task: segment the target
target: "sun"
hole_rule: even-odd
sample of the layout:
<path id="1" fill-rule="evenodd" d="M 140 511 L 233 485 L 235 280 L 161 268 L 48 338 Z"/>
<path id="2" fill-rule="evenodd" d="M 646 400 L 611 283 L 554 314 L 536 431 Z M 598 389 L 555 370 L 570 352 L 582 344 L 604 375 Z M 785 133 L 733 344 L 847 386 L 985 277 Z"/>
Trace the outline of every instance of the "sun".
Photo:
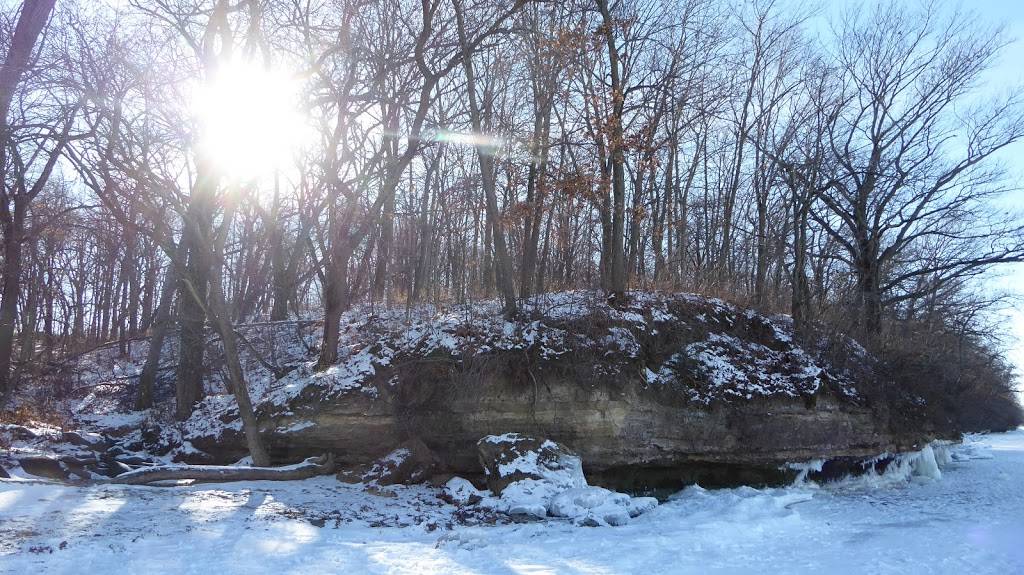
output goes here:
<path id="1" fill-rule="evenodd" d="M 193 105 L 199 128 L 199 153 L 221 176 L 236 180 L 258 179 L 291 164 L 293 159 L 310 141 L 310 123 L 299 107 L 301 85 L 295 75 L 244 58 L 222 63 L 206 82 L 196 90 Z"/>

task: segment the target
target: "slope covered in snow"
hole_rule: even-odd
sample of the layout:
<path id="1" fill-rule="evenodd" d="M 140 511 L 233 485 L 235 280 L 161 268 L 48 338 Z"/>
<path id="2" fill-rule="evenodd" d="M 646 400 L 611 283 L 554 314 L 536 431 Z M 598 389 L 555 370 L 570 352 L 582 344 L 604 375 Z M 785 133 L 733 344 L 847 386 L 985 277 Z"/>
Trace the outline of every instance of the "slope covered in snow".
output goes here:
<path id="1" fill-rule="evenodd" d="M 786 488 L 707 490 L 692 486 L 624 527 L 587 528 L 556 520 L 518 524 L 490 524 L 485 517 L 460 522 L 461 508 L 439 501 L 436 490 L 425 487 L 393 487 L 381 496 L 326 478 L 283 484 L 266 482 L 165 488 L 109 486 L 76 487 L 15 480 L 0 480 L 0 573 L 166 572 L 187 573 L 503 573 L 874 573 L 1003 574 L 1024 572 L 1024 429 L 1011 433 L 968 438 L 964 445 L 939 450 L 929 459 L 908 459 L 882 476 L 865 476 L 819 487 L 805 483 Z M 929 461 L 943 464 L 942 478 L 935 478 Z"/>
<path id="2" fill-rule="evenodd" d="M 248 385 L 266 432 L 285 452 L 309 450 L 317 415 L 330 404 L 354 412 L 393 410 L 395 398 L 418 394 L 422 385 L 448 389 L 461 374 L 485 371 L 487 365 L 520 387 L 547 391 L 567 377 L 587 389 L 607 388 L 609 396 L 619 397 L 625 385 L 650 402 L 674 402 L 698 410 L 718 404 L 741 404 L 769 399 L 812 406 L 821 396 L 843 405 L 866 405 L 857 389 L 858 375 L 833 365 L 831 355 L 837 347 L 858 367 L 870 370 L 870 360 L 852 339 L 809 345 L 796 342 L 789 317 L 770 317 L 717 299 L 689 294 L 633 292 L 627 306 L 613 308 L 594 290 L 539 295 L 524 304 L 521 318 L 503 319 L 498 302 L 486 301 L 444 308 L 421 306 L 410 310 L 360 307 L 347 312 L 342 319 L 338 363 L 320 374 L 313 370 L 321 327 L 315 322 L 255 324 L 238 328 L 248 342 L 243 348 Z M 219 372 L 212 369 L 205 385 L 210 393 L 185 424 L 175 424 L 167 415 L 170 392 L 165 390 L 163 408 L 151 413 L 174 457 L 191 461 L 226 463 L 241 455 L 241 429 L 233 396 L 226 392 Z M 74 369 L 78 387 L 87 390 L 86 397 L 73 408 L 85 429 L 101 428 L 110 420 L 128 420 L 125 410 L 147 343 L 136 342 L 129 358 L 117 358 L 112 348 L 87 354 Z M 143 443 L 137 422 L 122 443 L 134 449 Z M 212 338 L 208 362 L 218 365 L 218 343 Z M 174 366 L 172 346 L 162 363 Z M 163 386 L 168 388 L 174 372 L 166 371 Z M 479 390 L 491 380 L 478 376 Z M 349 451 L 348 446 L 328 445 L 337 451 Z M 324 447 L 324 440 L 313 441 L 317 448 Z"/>
<path id="3" fill-rule="evenodd" d="M 698 403 L 776 395 L 796 397 L 814 393 L 826 384 L 842 395 L 857 395 L 849 376 L 831 368 L 818 350 L 806 350 L 794 340 L 789 317 L 769 317 L 715 298 L 686 294 L 633 292 L 627 307 L 611 307 L 596 291 L 575 291 L 540 295 L 523 304 L 523 317 L 511 321 L 503 318 L 496 300 L 442 308 L 424 305 L 413 309 L 356 307 L 342 316 L 338 363 L 323 373 L 312 372 L 321 330 L 315 321 L 243 325 L 238 329 L 264 357 L 257 362 L 243 345 L 247 376 L 254 402 L 266 410 L 280 410 L 298 397 L 314 394 L 323 399 L 356 392 L 375 397 L 379 392 L 374 379 L 401 358 L 443 356 L 461 359 L 511 351 L 529 352 L 540 360 L 553 360 L 585 349 L 641 366 L 648 384 L 674 387 Z M 118 410 L 124 406 L 107 400 L 131 385 L 147 352 L 146 341 L 136 342 L 128 358 L 120 357 L 112 347 L 83 356 L 74 367 L 76 386 L 89 392 L 74 411 L 84 414 Z M 212 392 L 195 419 L 203 420 L 232 410 L 233 402 L 215 369 L 206 385 Z M 219 343 L 211 339 L 211 362 L 216 366 Z M 173 364 L 174 344 L 170 342 L 164 363 Z M 268 367 L 268 362 L 287 374 L 277 379 Z"/>

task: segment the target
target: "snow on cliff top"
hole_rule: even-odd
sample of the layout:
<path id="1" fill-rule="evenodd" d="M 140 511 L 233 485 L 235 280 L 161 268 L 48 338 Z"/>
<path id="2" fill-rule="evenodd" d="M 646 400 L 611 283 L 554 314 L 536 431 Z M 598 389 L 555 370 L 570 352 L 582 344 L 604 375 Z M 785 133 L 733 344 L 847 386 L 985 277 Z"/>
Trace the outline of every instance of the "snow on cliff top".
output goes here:
<path id="1" fill-rule="evenodd" d="M 672 390 L 692 401 L 707 404 L 717 401 L 741 401 L 770 396 L 802 397 L 816 393 L 824 387 L 845 398 L 857 396 L 850 376 L 831 368 L 818 351 L 803 348 L 794 338 L 791 319 L 784 316 L 769 317 L 718 299 L 690 294 L 631 292 L 627 306 L 611 307 L 598 291 L 571 291 L 540 295 L 523 303 L 521 317 L 510 321 L 501 316 L 499 302 L 492 300 L 443 308 L 426 304 L 412 309 L 357 306 L 342 316 L 338 363 L 322 373 L 312 371 L 322 328 L 314 321 L 252 324 L 238 328 L 262 354 L 289 373 L 279 379 L 244 347 L 247 380 L 255 403 L 263 410 L 287 414 L 288 406 L 299 397 L 327 400 L 356 392 L 374 400 L 383 385 L 396 385 L 395 364 L 411 358 L 446 357 L 455 360 L 513 351 L 529 353 L 540 365 L 584 353 L 594 355 L 594 378 L 627 378 L 647 387 Z M 93 387 L 75 411 L 94 414 L 123 411 L 125 406 L 102 401 L 108 385 L 120 389 L 133 384 L 146 353 L 145 341 L 135 344 L 128 358 L 116 358 L 110 349 L 83 357 L 78 380 Z M 215 369 L 206 382 L 212 393 L 197 412 L 195 427 L 221 427 L 212 421 L 235 411 L 234 402 Z M 216 366 L 220 346 L 212 337 L 207 361 Z M 167 349 L 162 364 L 174 365 L 174 345 Z"/>
<path id="2" fill-rule="evenodd" d="M 632 292 L 627 307 L 613 308 L 595 291 L 573 291 L 542 295 L 525 302 L 521 319 L 505 320 L 496 301 L 486 301 L 443 309 L 427 306 L 412 310 L 356 308 L 343 315 L 339 363 L 321 374 L 312 372 L 313 357 L 308 357 L 296 370 L 254 393 L 263 406 L 280 410 L 301 394 L 315 393 L 325 400 L 354 392 L 376 398 L 380 381 L 399 358 L 449 357 L 456 360 L 511 351 L 523 351 L 550 362 L 585 349 L 597 353 L 596 376 L 631 377 L 639 373 L 641 384 L 672 388 L 694 401 L 707 404 L 717 400 L 736 401 L 778 395 L 797 397 L 812 395 L 828 384 L 839 396 L 857 396 L 850 377 L 830 369 L 816 354 L 796 344 L 788 317 L 771 318 L 717 299 L 694 295 Z"/>

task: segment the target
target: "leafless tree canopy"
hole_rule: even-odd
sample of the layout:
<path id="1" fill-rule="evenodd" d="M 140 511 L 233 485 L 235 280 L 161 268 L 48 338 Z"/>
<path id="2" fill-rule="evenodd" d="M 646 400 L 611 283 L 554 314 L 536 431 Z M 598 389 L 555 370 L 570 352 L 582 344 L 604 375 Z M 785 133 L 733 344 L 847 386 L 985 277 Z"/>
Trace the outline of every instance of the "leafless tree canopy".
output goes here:
<path id="1" fill-rule="evenodd" d="M 999 28 L 943 3 L 872 2 L 832 19 L 780 0 L 512 0 L 133 0 L 126 2 L 23 0 L 0 11 L 0 228 L 2 235 L 0 314 L 0 395 L 45 366 L 104 341 L 150 337 L 156 354 L 142 376 L 138 406 L 149 406 L 163 340 L 178 339 L 177 416 L 187 418 L 203 393 L 204 332 L 212 329 L 223 341 L 229 378 L 248 430 L 254 424 L 234 324 L 302 318 L 325 321 L 318 368 L 337 362 L 340 315 L 357 302 L 402 306 L 499 298 L 508 317 L 518 315 L 526 298 L 554 290 L 599 289 L 620 303 L 635 289 L 685 290 L 721 296 L 769 311 L 793 314 L 799 332 L 822 323 L 875 343 L 917 321 L 967 333 L 977 327 L 977 277 L 997 264 L 1024 260 L 1024 220 L 998 210 L 997 197 L 1018 187 L 1000 168 L 999 153 L 1024 136 L 1021 91 L 978 90 L 1008 41 Z M 255 444 L 254 461 L 267 461 Z"/>

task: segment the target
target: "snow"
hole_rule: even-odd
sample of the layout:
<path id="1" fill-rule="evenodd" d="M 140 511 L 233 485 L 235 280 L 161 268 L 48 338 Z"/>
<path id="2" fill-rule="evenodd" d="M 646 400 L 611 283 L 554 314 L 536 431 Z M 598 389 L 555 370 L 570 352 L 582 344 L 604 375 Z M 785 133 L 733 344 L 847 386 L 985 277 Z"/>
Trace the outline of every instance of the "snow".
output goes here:
<path id="1" fill-rule="evenodd" d="M 820 376 L 824 370 L 813 362 L 809 356 L 799 347 L 793 346 L 787 351 L 776 351 L 764 345 L 747 341 L 725 334 L 713 333 L 704 341 L 691 344 L 686 347 L 686 354 L 698 364 L 710 386 L 708 390 L 691 392 L 695 400 L 709 403 L 721 389 L 722 394 L 748 398 L 757 395 L 768 395 L 779 394 L 793 396 L 814 394 L 821 385 Z M 778 330 L 773 324 L 771 329 Z"/>
<path id="2" fill-rule="evenodd" d="M 144 476 L 156 469 L 165 469 L 169 471 L 186 468 L 186 466 L 172 464 L 158 467 L 142 467 L 123 473 L 118 476 L 119 480 L 129 480 L 141 475 Z M 230 473 L 238 470 L 239 464 L 217 466 L 219 465 L 208 465 L 202 466 L 203 472 L 218 473 Z M 304 467 L 312 465 L 314 461 L 306 460 L 306 461 L 289 465 L 278 466 L 271 469 L 282 472 L 298 470 Z M 257 469 L 269 469 L 267 468 L 254 468 Z"/>
<path id="3" fill-rule="evenodd" d="M 548 504 L 547 513 L 552 516 L 573 519 L 577 525 L 590 526 L 622 526 L 628 524 L 631 519 L 657 507 L 658 501 L 651 497 L 641 497 L 633 498 L 626 494 L 614 492 L 604 488 L 593 486 L 569 488 L 554 496 Z"/>
<path id="4" fill-rule="evenodd" d="M 589 528 L 558 519 L 518 524 L 464 524 L 457 518 L 467 509 L 442 502 L 433 488 L 393 486 L 384 498 L 326 476 L 299 482 L 257 482 L 160 488 L 99 485 L 74 487 L 49 483 L 0 480 L 0 573 L 256 573 L 575 573 L 919 573 L 993 575 L 1024 571 L 1024 429 L 1006 434 L 971 437 L 961 446 L 932 446 L 932 462 L 945 465 L 941 479 L 913 475 L 915 465 L 897 465 L 881 477 L 852 479 L 820 487 L 805 483 L 786 488 L 707 490 L 691 486 L 624 526 Z M 581 494 L 572 503 L 592 504 L 589 495 Z"/>
<path id="5" fill-rule="evenodd" d="M 678 383 L 684 358 L 692 357 L 713 383 L 711 389 L 690 392 L 694 399 L 708 404 L 713 399 L 745 398 L 782 393 L 793 397 L 818 390 L 824 370 L 809 353 L 793 342 L 791 321 L 782 316 L 770 318 L 716 299 L 690 294 L 664 294 L 653 292 L 631 292 L 629 305 L 622 309 L 610 307 L 596 291 L 570 291 L 535 296 L 522 304 L 527 321 L 507 321 L 499 314 L 500 302 L 490 300 L 444 309 L 425 304 L 410 310 L 356 308 L 343 315 L 339 362 L 323 373 L 313 373 L 311 358 L 302 358 L 302 350 L 291 343 L 292 362 L 306 362 L 279 381 L 261 385 L 251 383 L 255 403 L 285 409 L 291 400 L 313 388 L 325 399 L 355 392 L 374 397 L 379 393 L 373 382 L 375 375 L 401 357 L 444 354 L 460 358 L 503 351 L 530 350 L 550 361 L 579 347 L 602 348 L 606 354 L 638 359 L 641 353 L 640 333 L 655 334 L 666 328 L 693 330 L 694 338 L 707 331 L 707 338 L 680 349 L 666 363 L 644 367 L 649 383 Z M 763 327 L 779 345 L 772 348 L 746 342 L 724 333 L 744 322 Z M 696 325 L 688 325 L 669 309 L 682 304 L 711 312 L 695 314 Z M 607 326 L 592 334 L 579 333 L 579 323 Z M 203 419 L 227 408 L 207 399 L 212 407 Z M 845 389 L 854 389 L 846 379 L 828 374 Z M 758 379 L 769 380 L 760 386 Z"/>
<path id="6" fill-rule="evenodd" d="M 495 471 L 502 478 L 517 478 L 503 488 L 499 497 L 484 496 L 482 506 L 513 516 L 526 516 L 538 519 L 557 517 L 569 519 L 578 525 L 595 526 L 619 526 L 627 524 L 631 518 L 656 507 L 658 503 L 654 498 L 632 498 L 628 495 L 589 485 L 584 474 L 581 458 L 569 452 L 563 447 L 547 439 L 535 449 L 530 448 L 536 441 L 515 432 L 482 438 L 481 443 L 510 446 L 499 456 Z M 456 500 L 457 493 L 447 494 L 451 500 Z M 489 475 L 493 469 L 485 466 L 485 473 Z"/>
<path id="7" fill-rule="evenodd" d="M 470 481 L 460 477 L 453 477 L 445 483 L 443 490 L 444 496 L 448 498 L 451 502 L 464 505 L 478 502 L 488 495 L 476 489 Z"/>

